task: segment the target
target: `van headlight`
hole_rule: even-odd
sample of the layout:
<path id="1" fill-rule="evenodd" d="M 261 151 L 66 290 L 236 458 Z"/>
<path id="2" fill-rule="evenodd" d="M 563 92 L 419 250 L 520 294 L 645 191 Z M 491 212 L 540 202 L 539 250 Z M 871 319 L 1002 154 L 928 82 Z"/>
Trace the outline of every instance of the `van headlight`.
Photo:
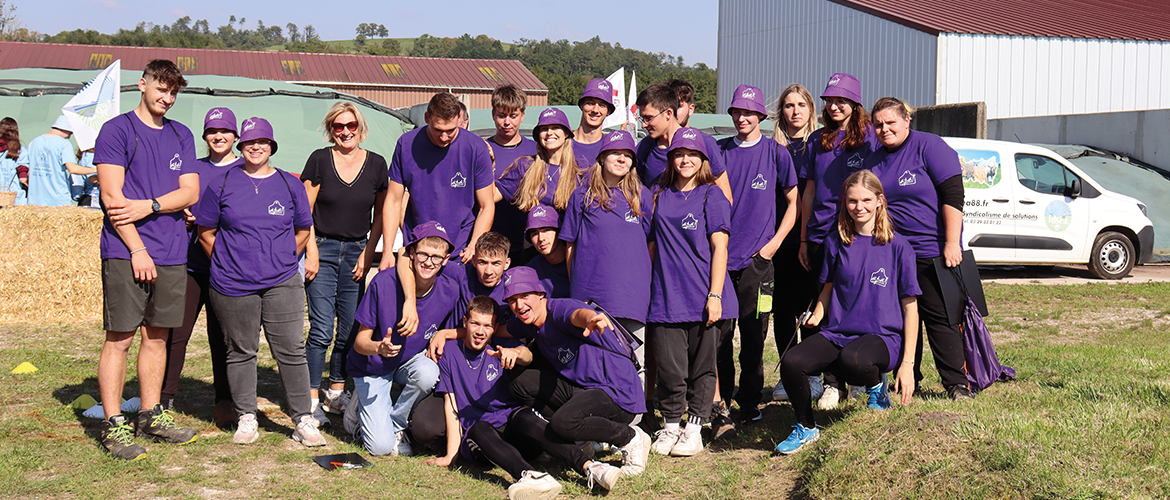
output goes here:
<path id="1" fill-rule="evenodd" d="M 1137 205 L 1143 215 L 1144 216 L 1148 216 L 1147 211 L 1147 206 L 1141 203 L 1137 203 Z"/>

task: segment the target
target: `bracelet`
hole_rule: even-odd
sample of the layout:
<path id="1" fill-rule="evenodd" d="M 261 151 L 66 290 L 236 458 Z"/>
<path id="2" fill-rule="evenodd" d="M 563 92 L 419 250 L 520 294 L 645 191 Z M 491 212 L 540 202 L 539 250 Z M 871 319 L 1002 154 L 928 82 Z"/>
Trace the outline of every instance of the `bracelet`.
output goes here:
<path id="1" fill-rule="evenodd" d="M 722 300 L 722 296 L 720 294 L 712 293 L 714 292 L 709 292 L 707 297 L 710 298 L 715 298 L 721 300 Z"/>
<path id="2" fill-rule="evenodd" d="M 130 255 L 133 255 L 139 252 L 145 251 L 146 249 L 146 247 L 145 246 L 138 249 L 134 250 L 130 252 Z"/>

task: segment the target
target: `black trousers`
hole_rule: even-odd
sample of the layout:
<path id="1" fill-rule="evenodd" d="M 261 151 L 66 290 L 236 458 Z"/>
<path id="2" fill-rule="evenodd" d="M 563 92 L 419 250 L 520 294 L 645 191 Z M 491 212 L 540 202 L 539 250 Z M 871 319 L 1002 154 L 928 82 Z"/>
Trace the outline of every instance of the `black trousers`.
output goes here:
<path id="1" fill-rule="evenodd" d="M 636 415 L 623 409 L 602 389 L 586 389 L 575 384 L 551 369 L 541 369 L 530 366 L 515 376 L 509 385 L 509 391 L 520 404 L 534 408 L 547 418 L 551 429 L 564 439 L 574 441 L 597 441 L 623 445 L 634 439 L 635 431 L 629 425 Z"/>
<path id="2" fill-rule="evenodd" d="M 948 390 L 955 386 L 967 387 L 965 358 L 962 333 L 958 322 L 953 324 L 948 320 L 939 282 L 932 259 L 917 259 L 918 281 L 923 294 L 917 299 L 920 320 L 925 324 L 925 331 L 944 389 Z M 914 372 L 916 381 L 922 381 L 921 364 L 923 345 L 922 339 L 923 333 L 920 328 L 915 356 Z"/>
<path id="3" fill-rule="evenodd" d="M 522 408 L 515 411 L 504 426 L 497 428 L 483 421 L 476 423 L 468 431 L 464 441 L 475 457 L 484 459 L 504 469 L 514 478 L 520 478 L 524 470 L 535 470 L 529 462 L 539 456 L 542 451 L 567 464 L 579 472 L 584 472 L 584 465 L 590 460 L 579 446 L 562 438 L 550 428 L 548 423 L 530 408 Z"/>
<path id="4" fill-rule="evenodd" d="M 216 403 L 231 400 L 231 396 L 226 369 L 227 348 L 225 343 L 222 329 L 209 300 L 210 290 L 210 274 L 187 271 L 184 324 L 180 327 L 171 329 L 171 334 L 167 346 L 167 358 L 162 389 L 163 400 L 173 400 L 178 391 L 181 374 L 184 366 L 187 347 L 200 311 L 206 306 L 207 330 L 213 375 L 214 399 Z"/>
<path id="5" fill-rule="evenodd" d="M 442 393 L 434 393 L 424 398 L 417 404 L 412 413 L 408 427 L 413 441 L 418 445 L 427 446 L 434 444 L 441 446 L 445 444 L 446 429 L 445 420 L 445 399 Z"/>
<path id="6" fill-rule="evenodd" d="M 770 313 L 757 313 L 759 295 L 763 285 L 770 291 L 773 287 L 774 274 L 772 261 L 755 255 L 747 267 L 729 273 L 737 294 L 739 320 L 727 320 L 728 328 L 720 332 L 716 361 L 719 384 L 718 389 L 722 400 L 731 401 L 733 394 L 741 409 L 756 408 L 762 399 L 761 393 L 764 383 L 764 378 L 762 358 Z M 738 359 L 740 366 L 739 393 L 735 394 L 735 367 L 733 333 L 735 324 L 739 326 L 741 345 Z"/>
<path id="7" fill-rule="evenodd" d="M 866 387 L 872 387 L 880 383 L 880 376 L 889 365 L 889 353 L 885 343 L 878 335 L 864 335 L 848 344 L 843 348 L 837 346 L 820 334 L 816 334 L 790 349 L 781 362 L 782 381 L 787 392 L 798 422 L 810 429 L 814 426 L 810 388 L 807 379 L 809 375 L 824 371 L 835 371 L 843 382 Z"/>
<path id="8" fill-rule="evenodd" d="M 704 322 L 649 324 L 650 335 L 654 337 L 653 348 L 658 368 L 657 393 L 659 400 L 659 408 L 665 421 L 669 423 L 681 422 L 681 417 L 685 411 L 691 418 L 705 421 L 709 420 L 715 388 L 715 363 L 718 335 L 730 320 L 722 320 L 708 327 Z"/>
<path id="9" fill-rule="evenodd" d="M 774 290 L 773 333 L 778 352 L 782 356 L 786 347 L 795 342 L 793 338 L 796 334 L 796 318 L 807 310 L 811 310 L 810 305 L 820 292 L 818 279 L 820 271 L 819 265 L 812 271 L 804 269 L 798 260 L 799 246 L 799 227 L 792 232 L 797 233 L 794 240 L 790 238 L 786 239 L 773 258 L 774 272 Z M 815 333 L 815 329 L 806 329 L 806 333 L 811 330 Z"/>

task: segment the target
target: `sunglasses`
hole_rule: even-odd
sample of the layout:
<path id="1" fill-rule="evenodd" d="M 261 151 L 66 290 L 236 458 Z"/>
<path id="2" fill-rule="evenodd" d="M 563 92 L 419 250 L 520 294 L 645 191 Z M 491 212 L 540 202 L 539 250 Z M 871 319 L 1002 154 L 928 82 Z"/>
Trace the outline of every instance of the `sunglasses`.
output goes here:
<path id="1" fill-rule="evenodd" d="M 335 133 L 339 133 L 346 129 L 347 129 L 351 132 L 356 132 L 359 126 L 358 122 L 354 121 L 346 123 L 335 122 L 331 124 L 332 129 Z"/>

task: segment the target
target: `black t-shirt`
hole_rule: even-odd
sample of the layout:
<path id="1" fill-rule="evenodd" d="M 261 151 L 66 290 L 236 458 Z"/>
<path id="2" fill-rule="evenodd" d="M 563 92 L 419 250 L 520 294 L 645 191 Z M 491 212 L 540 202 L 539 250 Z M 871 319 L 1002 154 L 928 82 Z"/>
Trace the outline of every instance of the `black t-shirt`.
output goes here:
<path id="1" fill-rule="evenodd" d="M 327 147 L 313 151 L 307 161 L 300 179 L 310 181 L 319 188 L 313 212 L 314 225 L 317 235 L 350 240 L 364 238 L 371 229 L 373 209 L 377 194 L 388 189 L 388 165 L 383 157 L 371 151 L 367 151 L 366 160 L 352 183 L 346 184 L 340 178 L 334 165 L 331 149 Z"/>

